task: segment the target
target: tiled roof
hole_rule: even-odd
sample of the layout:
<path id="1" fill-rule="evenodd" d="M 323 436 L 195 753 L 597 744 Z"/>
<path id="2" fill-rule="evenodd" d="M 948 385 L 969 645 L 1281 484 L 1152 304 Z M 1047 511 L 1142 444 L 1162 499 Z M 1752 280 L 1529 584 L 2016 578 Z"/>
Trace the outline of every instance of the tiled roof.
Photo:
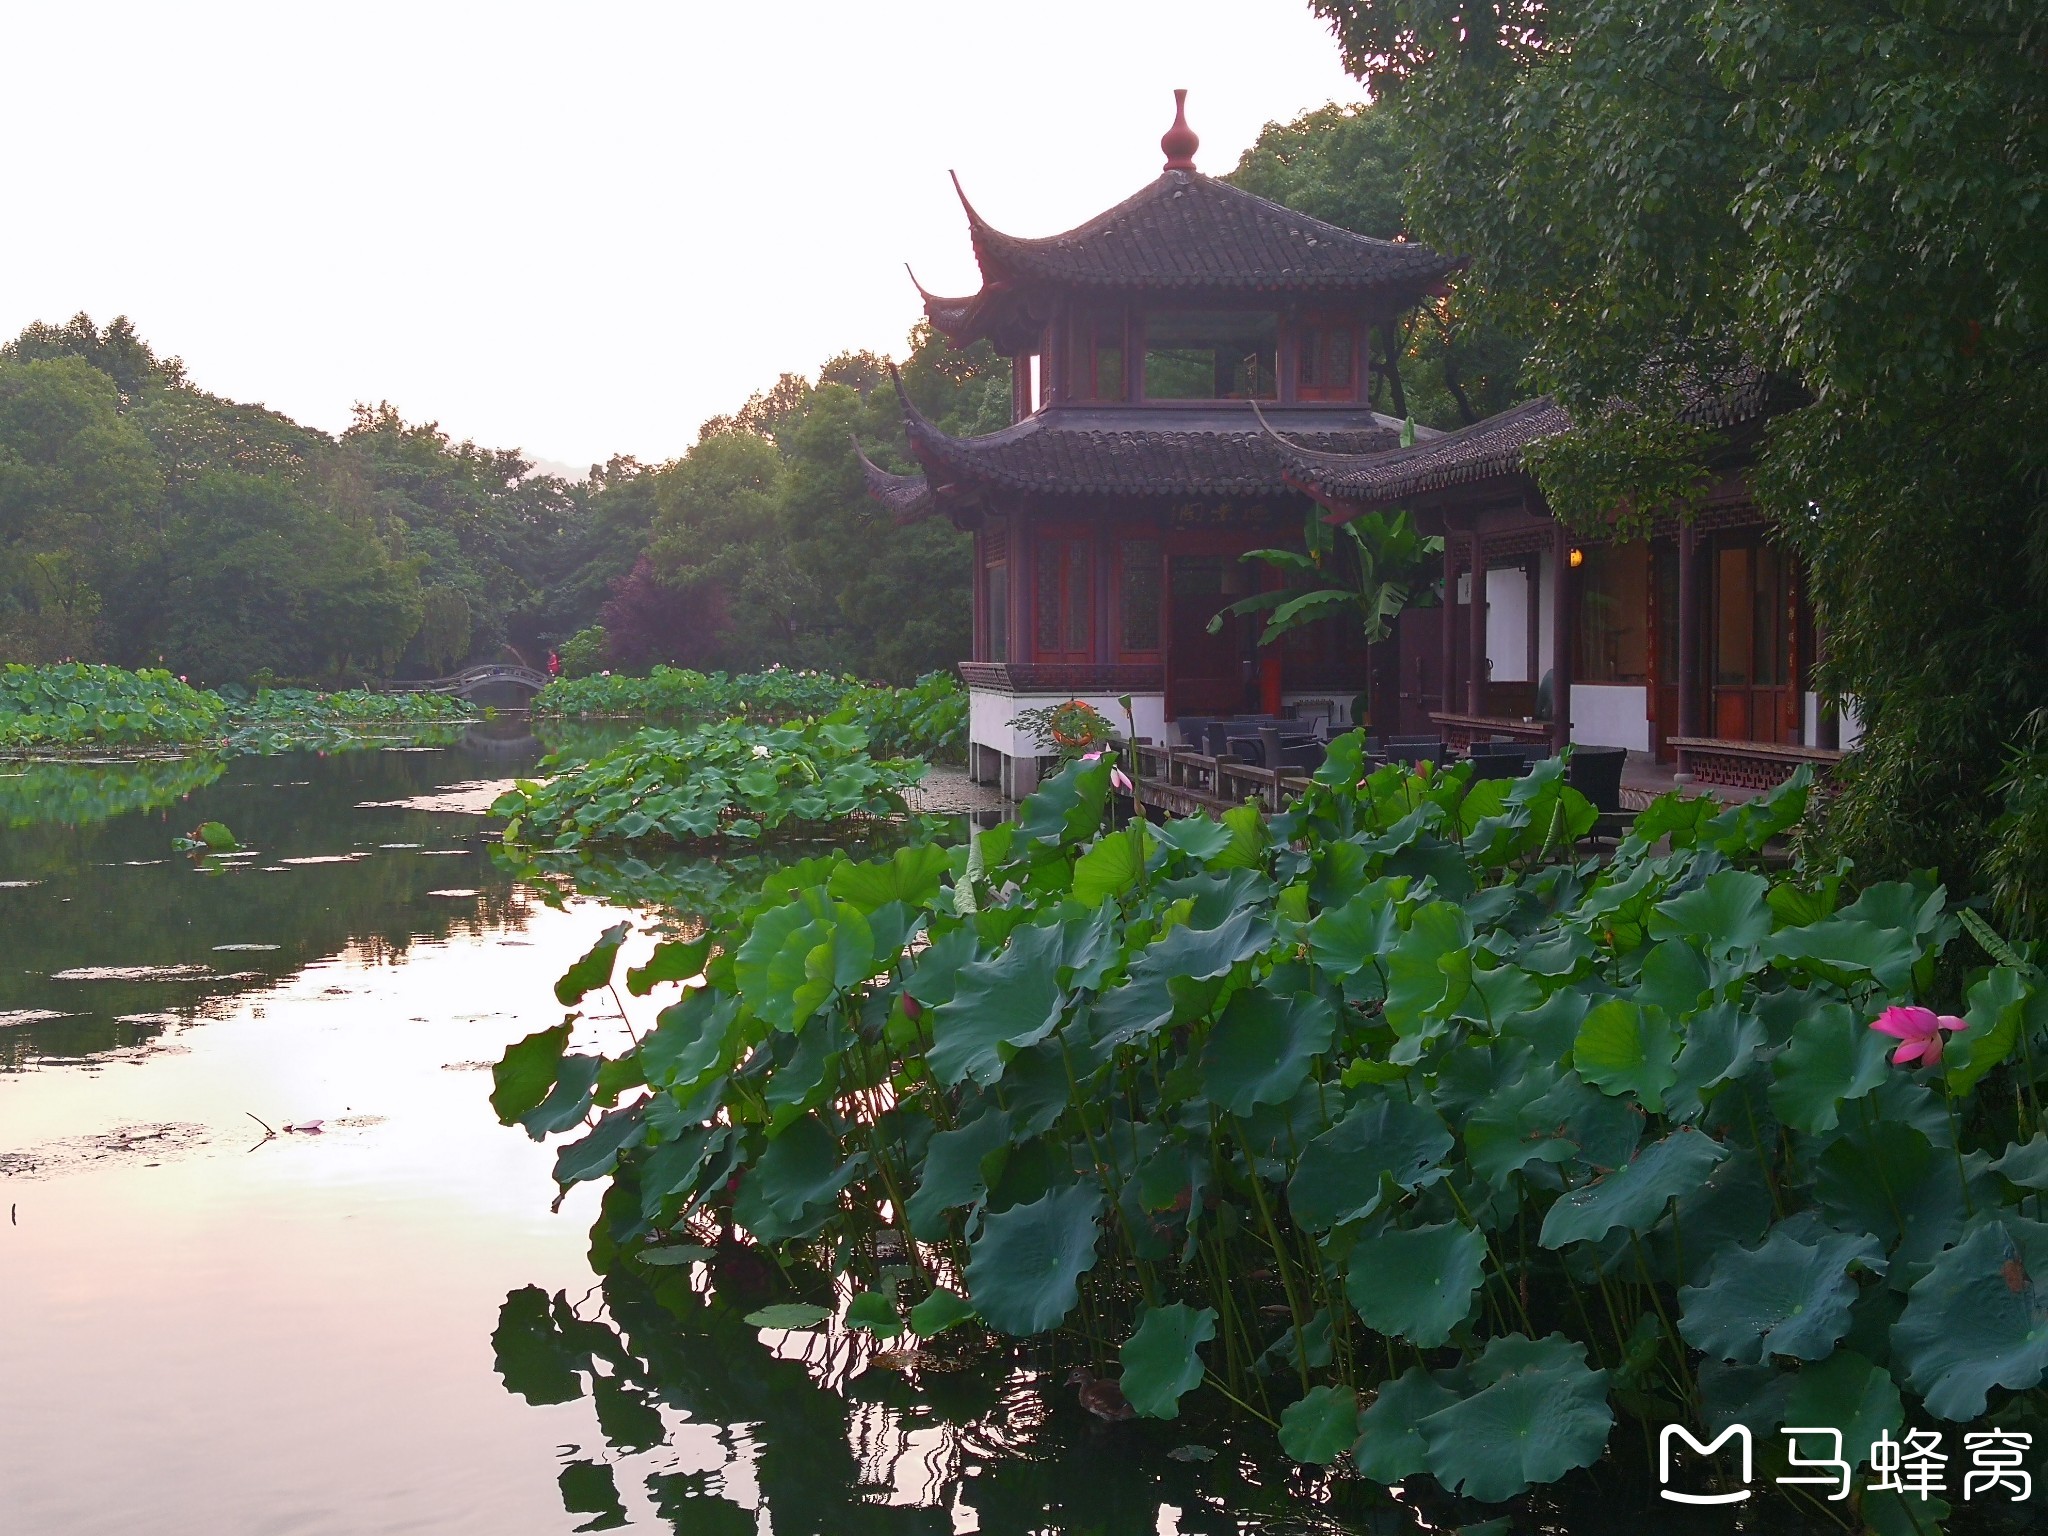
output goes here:
<path id="1" fill-rule="evenodd" d="M 904 401 L 909 441 L 931 484 L 1055 494 L 1102 494 L 1218 497 L 1286 493 L 1287 448 L 1262 429 L 1248 407 L 1195 412 L 1170 412 L 1137 408 L 1051 408 L 995 433 L 973 438 L 950 437 Z M 1397 446 L 1399 430 L 1366 411 L 1337 413 L 1327 427 L 1290 431 L 1290 439 L 1326 453 L 1361 456 Z"/>
<path id="2" fill-rule="evenodd" d="M 1525 402 L 1467 427 L 1395 452 L 1368 455 L 1332 454 L 1289 433 L 1277 447 L 1297 479 L 1312 484 L 1332 498 L 1359 508 L 1385 505 L 1455 486 L 1522 473 L 1527 446 L 1571 430 L 1571 416 L 1549 396 Z M 1755 367 L 1744 367 L 1711 387 L 1695 384 L 1683 389 L 1677 418 L 1694 426 L 1724 430 L 1755 422 L 1793 406 L 1803 398 L 1796 387 Z"/>
<path id="3" fill-rule="evenodd" d="M 1418 296 L 1461 264 L 1421 244 L 1376 239 L 1347 231 L 1199 173 L 1171 169 L 1130 198 L 1065 234 L 1028 240 L 995 230 L 968 205 L 972 237 L 985 282 L 1034 281 L 1057 286 L 1117 290 L 1161 287 L 1212 290 L 1344 291 L 1393 288 L 1410 297 Z"/>
<path id="4" fill-rule="evenodd" d="M 1313 484 L 1334 498 L 1363 505 L 1386 503 L 1464 483 L 1520 472 L 1524 448 L 1530 443 L 1570 430 L 1570 417 L 1547 396 L 1520 404 L 1468 427 L 1410 447 L 1363 458 L 1317 450 L 1319 445 L 1302 443 L 1291 433 L 1278 449 L 1298 478 Z"/>
<path id="5" fill-rule="evenodd" d="M 862 469 L 867 493 L 887 510 L 898 524 L 905 524 L 920 521 L 938 510 L 924 475 L 901 475 L 885 470 L 868 459 L 856 439 L 855 447 Z"/>

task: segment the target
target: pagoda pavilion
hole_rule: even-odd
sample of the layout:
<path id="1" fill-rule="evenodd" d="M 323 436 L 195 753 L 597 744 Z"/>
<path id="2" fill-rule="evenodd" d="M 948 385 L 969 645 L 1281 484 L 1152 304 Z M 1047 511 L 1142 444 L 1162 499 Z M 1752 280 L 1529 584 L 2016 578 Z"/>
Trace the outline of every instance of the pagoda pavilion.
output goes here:
<path id="1" fill-rule="evenodd" d="M 1580 538 L 1550 516 L 1522 453 L 1571 424 L 1554 402 L 1536 399 L 1452 434 L 1417 429 L 1404 447 L 1401 423 L 1371 410 L 1369 334 L 1436 294 L 1462 263 L 1419 244 L 1353 234 L 1199 173 L 1180 91 L 1161 176 L 1118 205 L 1060 236 L 1024 239 L 992 228 L 961 195 L 983 286 L 966 298 L 921 293 L 932 326 L 962 348 L 984 338 L 1013 360 L 1012 425 L 981 437 L 949 436 L 903 398 L 909 446 L 922 472 L 894 475 L 864 460 L 869 492 L 902 521 L 943 514 L 974 537 L 973 656 L 959 665 L 970 694 L 970 773 L 1020 796 L 1036 785 L 1040 744 L 1012 721 L 1023 711 L 1081 698 L 1120 725 L 1127 694 L 1138 736 L 1168 743 L 1175 720 L 1295 709 L 1344 727 L 1441 737 L 1452 749 L 1496 737 L 1626 748 L 1730 783 L 1773 783 L 1799 761 L 1832 759 L 1835 732 L 1806 681 L 1816 643 L 1797 559 L 1770 539 L 1747 492 L 1746 465 L 1777 396 L 1762 377 L 1701 395 L 1695 409 L 1722 444 L 1706 510 L 1632 544 Z M 1215 617 L 1272 576 L 1239 558 L 1250 549 L 1299 543 L 1307 516 L 1337 521 L 1398 505 L 1446 540 L 1442 590 L 1401 615 L 1392 638 L 1368 651 L 1356 619 L 1330 619 L 1260 648 L 1258 618 Z"/>
<path id="2" fill-rule="evenodd" d="M 1260 579 L 1239 557 L 1246 549 L 1297 541 L 1314 502 L 1289 481 L 1285 450 L 1261 425 L 1255 408 L 1295 446 L 1359 456 L 1398 448 L 1402 423 L 1371 410 L 1368 334 L 1438 290 L 1459 263 L 1421 245 L 1352 234 L 1197 172 L 1197 139 L 1178 108 L 1159 177 L 1116 206 L 1060 236 L 1024 239 L 992 228 L 961 195 L 983 284 L 971 297 L 923 296 L 932 325 L 960 347 L 984 338 L 1013 359 L 1013 425 L 984 437 L 950 437 L 904 400 L 909 443 L 923 473 L 899 477 L 868 465 L 869 491 L 903 519 L 942 513 L 974 534 L 973 657 L 960 666 L 971 695 L 971 771 L 1021 794 L 1035 783 L 1037 744 L 1009 723 L 1021 711 L 1080 697 L 1122 726 L 1120 695 L 1130 694 L 1137 733 L 1163 741 L 1169 721 L 1191 715 L 1223 715 L 1315 699 L 1334 725 L 1346 726 L 1367 665 L 1355 626 L 1334 621 L 1260 651 L 1256 621 L 1229 619 L 1212 635 L 1210 619 Z"/>

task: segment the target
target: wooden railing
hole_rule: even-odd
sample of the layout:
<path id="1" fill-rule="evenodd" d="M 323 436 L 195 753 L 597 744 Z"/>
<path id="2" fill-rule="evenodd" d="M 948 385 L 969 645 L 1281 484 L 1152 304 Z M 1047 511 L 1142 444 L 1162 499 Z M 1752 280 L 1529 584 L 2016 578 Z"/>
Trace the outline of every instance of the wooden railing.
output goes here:
<path id="1" fill-rule="evenodd" d="M 1139 772 L 1135 785 L 1135 798 L 1142 804 L 1159 807 L 1174 817 L 1227 810 L 1250 799 L 1275 812 L 1309 786 L 1309 776 L 1279 768 L 1268 768 L 1229 757 L 1216 757 L 1188 747 L 1171 747 L 1140 743 L 1135 749 Z"/>

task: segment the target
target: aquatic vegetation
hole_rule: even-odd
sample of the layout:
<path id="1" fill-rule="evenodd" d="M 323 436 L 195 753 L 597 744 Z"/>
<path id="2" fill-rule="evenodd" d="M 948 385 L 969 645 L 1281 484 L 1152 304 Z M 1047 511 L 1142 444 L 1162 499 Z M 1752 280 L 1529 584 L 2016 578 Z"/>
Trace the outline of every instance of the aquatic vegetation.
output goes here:
<path id="1" fill-rule="evenodd" d="M 1805 813 L 1808 780 L 1736 808 L 1665 796 L 1603 857 L 1578 851 L 1596 819 L 1555 761 L 1514 782 L 1365 766 L 1352 734 L 1287 811 L 1108 827 L 1111 761 L 1076 762 L 970 846 L 908 845 L 881 859 L 816 859 L 769 877 L 742 912 L 624 977 L 630 994 L 703 974 L 615 1059 L 568 1051 L 569 1022 L 519 1041 L 495 1070 L 494 1109 L 538 1138 L 561 1133 L 557 1181 L 609 1180 L 592 1244 L 599 1264 L 632 1267 L 691 1245 L 766 1249 L 787 1272 L 829 1275 L 840 1329 L 925 1336 L 963 1323 L 1087 1367 L 1147 1418 L 1205 1407 L 1268 1421 L 1288 1457 L 1499 1502 L 1600 1460 L 1618 1421 L 1749 1426 L 1765 1463 L 1783 1465 L 1782 1424 L 1840 1428 L 1854 1466 L 1878 1437 L 1935 1419 L 2036 1426 L 2045 1413 L 2048 1147 L 2039 1083 L 2048 1061 L 2048 988 L 2033 961 L 1927 885 L 1890 881 L 1853 893 L 1840 872 L 1775 867 L 1762 854 Z M 1966 1025 L 1933 1065 L 1891 1064 L 1873 1020 L 1957 984 Z M 568 1007 L 613 980 L 617 929 L 557 985 Z M 1859 1513 L 1883 1529 L 1940 1515 L 1864 1491 Z"/>
<path id="2" fill-rule="evenodd" d="M 904 815 L 903 793 L 922 778 L 926 765 L 913 759 L 872 757 L 865 732 L 855 725 L 810 723 L 775 728 L 725 721 L 684 731 L 647 730 L 602 756 L 563 767 L 547 782 L 522 781 L 493 805 L 493 814 L 508 816 L 504 841 L 562 851 L 590 842 L 751 841 L 778 834 L 811 833 L 859 819 Z"/>
<path id="3" fill-rule="evenodd" d="M 356 689 L 323 692 L 294 688 L 263 688 L 251 696 L 238 689 L 223 689 L 233 723 L 239 727 L 262 726 L 276 728 L 372 723 L 446 723 L 485 718 L 494 712 L 453 695 Z"/>
<path id="4" fill-rule="evenodd" d="M 114 763 L 29 762 L 0 769 L 0 823 L 12 828 L 44 825 L 83 826 L 135 812 L 157 810 L 173 804 L 220 778 L 227 761 L 217 754 L 205 753 L 171 758 L 143 758 Z"/>
<path id="5" fill-rule="evenodd" d="M 611 673 L 554 680 L 534 699 L 534 716 L 579 719 L 633 717 L 687 724 L 733 719 L 758 724 L 780 724 L 808 717 L 861 726 L 879 753 L 932 757 L 957 756 L 964 747 L 967 713 L 966 694 L 952 673 L 930 672 L 906 689 L 866 684 L 852 677 L 777 668 L 735 676 L 657 666 L 645 677 Z"/>
<path id="6" fill-rule="evenodd" d="M 909 687 L 857 686 L 844 695 L 826 721 L 856 724 L 868 734 L 872 750 L 881 754 L 956 760 L 964 758 L 969 706 L 966 692 L 951 672 L 930 672 Z"/>
<path id="7" fill-rule="evenodd" d="M 30 667 L 12 663 L 0 669 L 0 750 L 69 747 L 94 744 L 143 745 L 199 741 L 216 734 L 226 706 L 217 694 L 194 688 L 163 670 L 129 671 L 121 668 L 87 663 L 65 663 Z"/>
<path id="8" fill-rule="evenodd" d="M 483 718 L 490 713 L 455 697 L 358 689 L 323 692 L 301 689 L 263 689 L 253 695 L 232 685 L 218 691 L 196 688 L 162 670 L 135 671 L 97 664 L 68 663 L 33 667 L 12 664 L 0 669 L 0 751 L 205 743 L 273 751 L 290 744 L 322 745 L 363 724 L 443 725 Z"/>
<path id="9" fill-rule="evenodd" d="M 531 708 L 536 716 L 560 716 L 573 719 L 627 716 L 685 722 L 741 717 L 770 722 L 826 713 L 834 708 L 858 681 L 825 673 L 772 668 L 760 673 L 735 676 L 657 665 L 646 675 L 606 672 L 587 676 L 552 680 L 536 697 Z"/>

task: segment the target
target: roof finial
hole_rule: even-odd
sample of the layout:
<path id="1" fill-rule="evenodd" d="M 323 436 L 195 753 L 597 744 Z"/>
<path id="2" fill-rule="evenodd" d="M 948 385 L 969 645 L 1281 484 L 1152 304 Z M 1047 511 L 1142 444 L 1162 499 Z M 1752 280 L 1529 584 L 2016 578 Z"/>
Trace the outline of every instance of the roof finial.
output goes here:
<path id="1" fill-rule="evenodd" d="M 1176 104 L 1176 114 L 1174 122 L 1160 142 L 1166 156 L 1165 171 L 1195 171 L 1194 155 L 1199 146 L 1199 139 L 1187 123 L 1185 115 L 1186 89 L 1176 89 L 1174 93 Z"/>

